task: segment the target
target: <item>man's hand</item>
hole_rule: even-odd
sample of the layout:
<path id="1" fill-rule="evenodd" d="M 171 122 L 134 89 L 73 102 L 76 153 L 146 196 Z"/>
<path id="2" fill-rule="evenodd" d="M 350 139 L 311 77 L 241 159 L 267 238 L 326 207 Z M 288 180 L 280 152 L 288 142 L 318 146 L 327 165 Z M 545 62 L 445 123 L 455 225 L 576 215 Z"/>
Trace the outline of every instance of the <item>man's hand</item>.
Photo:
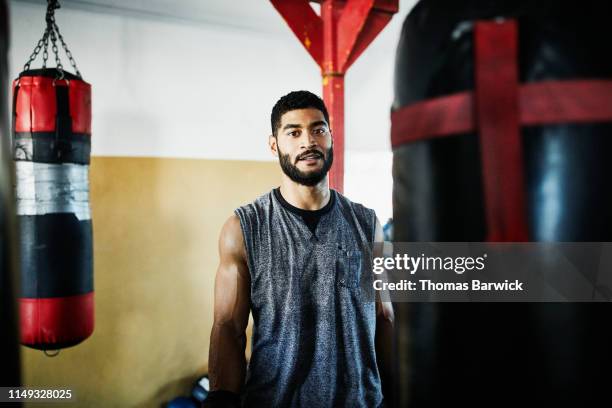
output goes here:
<path id="1" fill-rule="evenodd" d="M 246 337 L 245 331 L 248 323 L 250 296 L 250 277 L 246 259 L 246 251 L 239 218 L 234 214 L 225 223 L 220 234 L 219 245 L 220 262 L 215 279 L 214 310 L 214 321 L 211 333 L 209 356 L 209 374 L 211 391 L 229 391 L 237 394 L 241 392 L 244 383 L 246 371 L 246 361 L 245 357 Z"/>
<path id="2" fill-rule="evenodd" d="M 201 408 L 240 408 L 241 402 L 239 394 L 233 393 L 234 392 L 219 390 L 221 391 L 211 391 L 208 395 L 206 399 L 201 406 Z"/>

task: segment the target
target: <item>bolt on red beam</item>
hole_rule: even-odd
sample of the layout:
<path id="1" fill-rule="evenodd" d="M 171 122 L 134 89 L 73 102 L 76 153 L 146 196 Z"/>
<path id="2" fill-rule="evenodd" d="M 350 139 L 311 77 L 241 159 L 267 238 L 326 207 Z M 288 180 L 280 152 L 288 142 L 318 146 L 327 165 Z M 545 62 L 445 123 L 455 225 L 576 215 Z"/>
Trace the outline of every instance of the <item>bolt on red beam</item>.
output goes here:
<path id="1" fill-rule="evenodd" d="M 323 98 L 330 113 L 330 127 L 333 133 L 334 149 L 334 161 L 330 173 L 330 187 L 343 193 L 344 180 L 344 75 L 349 68 L 389 22 L 398 9 L 398 0 L 324 0 L 312 1 L 321 4 L 321 17 L 316 14 L 307 0 L 269 0 L 285 20 L 291 29 L 321 69 L 323 88 Z"/>

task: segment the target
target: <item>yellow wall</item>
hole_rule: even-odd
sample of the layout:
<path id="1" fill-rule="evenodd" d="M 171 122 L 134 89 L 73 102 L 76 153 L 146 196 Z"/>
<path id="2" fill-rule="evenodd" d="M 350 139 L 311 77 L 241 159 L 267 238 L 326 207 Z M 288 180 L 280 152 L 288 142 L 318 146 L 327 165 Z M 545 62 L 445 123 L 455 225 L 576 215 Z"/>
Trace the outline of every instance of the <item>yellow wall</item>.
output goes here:
<path id="1" fill-rule="evenodd" d="M 213 283 L 218 260 L 217 241 L 221 226 L 236 207 L 250 201 L 279 183 L 278 164 L 270 162 L 96 157 L 92 159 L 90 178 L 91 200 L 94 235 L 94 257 L 96 325 L 93 336 L 76 347 L 63 350 L 57 357 L 49 358 L 39 351 L 23 348 L 24 385 L 70 387 L 75 390 L 78 407 L 154 407 L 174 397 L 189 392 L 193 381 L 206 372 L 210 330 L 212 325 Z"/>

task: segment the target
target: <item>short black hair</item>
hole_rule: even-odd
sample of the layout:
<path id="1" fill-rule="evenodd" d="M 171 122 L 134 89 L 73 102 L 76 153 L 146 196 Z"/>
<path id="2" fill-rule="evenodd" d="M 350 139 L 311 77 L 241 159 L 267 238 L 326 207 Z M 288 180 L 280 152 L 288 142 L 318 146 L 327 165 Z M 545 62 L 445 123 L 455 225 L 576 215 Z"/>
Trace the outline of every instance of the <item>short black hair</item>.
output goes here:
<path id="1" fill-rule="evenodd" d="M 281 118 L 284 113 L 294 110 L 312 108 L 320 110 L 323 114 L 326 122 L 329 126 L 329 115 L 326 107 L 322 99 L 314 93 L 303 90 L 298 91 L 294 91 L 280 98 L 273 107 L 271 115 L 271 123 L 272 133 L 275 138 L 277 135 L 277 131 L 281 124 Z"/>

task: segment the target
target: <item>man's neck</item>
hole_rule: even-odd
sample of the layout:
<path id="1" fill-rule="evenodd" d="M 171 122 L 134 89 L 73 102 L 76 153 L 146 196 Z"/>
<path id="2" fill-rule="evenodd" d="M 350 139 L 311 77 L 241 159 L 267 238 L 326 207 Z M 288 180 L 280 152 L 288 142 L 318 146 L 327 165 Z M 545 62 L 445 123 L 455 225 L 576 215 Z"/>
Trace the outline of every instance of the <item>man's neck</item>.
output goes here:
<path id="1" fill-rule="evenodd" d="M 328 184 L 328 177 L 326 177 L 314 186 L 305 186 L 297 183 L 288 178 L 287 176 L 283 175 L 281 182 L 280 191 L 283 197 L 287 202 L 295 207 L 306 210 L 317 210 L 322 208 L 330 201 L 330 190 Z"/>

